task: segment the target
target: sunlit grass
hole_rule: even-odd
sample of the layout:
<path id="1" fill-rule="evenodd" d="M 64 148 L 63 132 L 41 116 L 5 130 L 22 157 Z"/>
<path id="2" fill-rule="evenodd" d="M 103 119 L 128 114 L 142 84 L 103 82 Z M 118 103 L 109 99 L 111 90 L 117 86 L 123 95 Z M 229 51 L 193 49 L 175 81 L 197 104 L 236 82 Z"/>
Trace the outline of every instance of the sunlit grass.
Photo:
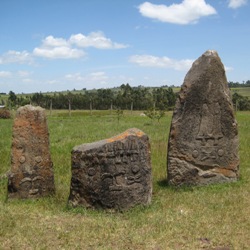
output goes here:
<path id="1" fill-rule="evenodd" d="M 232 95 L 233 93 L 237 93 L 243 96 L 250 97 L 250 87 L 239 87 L 237 88 L 231 88 Z"/>
<path id="2" fill-rule="evenodd" d="M 10 169 L 10 155 L 12 120 L 0 120 L 1 141 L 0 164 L 0 249 L 215 249 L 220 247 L 226 249 L 249 249 L 250 243 L 250 168 L 249 164 L 250 154 L 249 146 L 250 136 L 250 112 L 238 112 L 237 116 L 239 127 L 241 163 L 240 167 L 241 177 L 240 181 L 228 184 L 178 189 L 168 187 L 165 182 L 166 173 L 167 142 L 172 113 L 168 113 L 160 122 L 151 123 L 147 117 L 141 117 L 139 112 L 135 112 L 131 115 L 129 111 L 125 113 L 118 123 L 115 113 L 95 111 L 90 115 L 89 111 L 73 111 L 69 117 L 68 111 L 53 111 L 51 117 L 48 110 L 48 123 L 50 134 L 50 144 L 55 176 L 56 192 L 55 196 L 34 200 L 21 200 L 6 201 L 7 181 L 5 174 Z M 71 209 L 66 206 L 69 193 L 71 173 L 71 151 L 74 146 L 107 138 L 118 134 L 132 127 L 139 128 L 149 136 L 151 145 L 151 154 L 153 177 L 153 195 L 152 204 L 148 207 L 139 206 L 123 213 L 115 213 L 87 210 L 83 208 Z"/>

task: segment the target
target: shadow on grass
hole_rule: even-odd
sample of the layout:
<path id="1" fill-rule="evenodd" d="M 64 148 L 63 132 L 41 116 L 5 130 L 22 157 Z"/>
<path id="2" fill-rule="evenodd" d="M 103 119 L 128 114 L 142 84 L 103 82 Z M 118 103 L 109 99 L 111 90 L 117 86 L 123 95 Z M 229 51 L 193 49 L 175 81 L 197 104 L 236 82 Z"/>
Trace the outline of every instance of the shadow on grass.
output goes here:
<path id="1" fill-rule="evenodd" d="M 158 181 L 157 180 L 157 185 L 160 187 L 165 188 L 169 187 L 169 186 L 166 179 L 162 179 Z"/>
<path id="2" fill-rule="evenodd" d="M 147 212 L 153 211 L 152 210 L 152 204 L 145 205 L 141 204 L 138 204 L 125 210 L 114 209 L 102 208 L 87 208 L 82 206 L 78 206 L 74 207 L 72 205 L 68 204 L 64 207 L 64 212 L 75 215 L 79 215 L 94 217 L 106 217 L 106 216 L 115 218 L 124 217 L 130 218 L 131 215 L 135 215 L 137 216 L 141 214 L 142 216 Z"/>
<path id="3" fill-rule="evenodd" d="M 157 180 L 157 185 L 161 188 L 167 189 L 175 191 L 194 191 L 192 190 L 196 187 L 187 185 L 177 186 L 173 186 L 168 184 L 167 179 L 163 179 L 158 181 Z"/>
<path id="4" fill-rule="evenodd" d="M 243 186 L 246 182 L 247 181 L 241 178 L 237 181 L 227 182 L 221 183 L 217 183 L 205 185 L 200 185 L 195 186 L 189 185 L 173 186 L 168 184 L 167 179 L 162 179 L 157 181 L 157 184 L 159 188 L 163 189 L 167 189 L 171 191 L 184 192 L 192 192 L 195 190 L 201 190 L 214 191 L 218 191 L 227 190 L 233 188 L 238 188 Z"/>

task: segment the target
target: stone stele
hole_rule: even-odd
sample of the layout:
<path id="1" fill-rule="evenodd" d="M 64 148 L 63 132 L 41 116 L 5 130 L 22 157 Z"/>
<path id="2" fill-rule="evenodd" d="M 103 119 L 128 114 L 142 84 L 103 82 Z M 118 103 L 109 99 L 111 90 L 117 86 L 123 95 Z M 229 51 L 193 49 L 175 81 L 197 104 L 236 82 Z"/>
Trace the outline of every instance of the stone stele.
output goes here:
<path id="1" fill-rule="evenodd" d="M 237 123 L 234 116 L 233 106 L 228 86 L 224 67 L 216 51 L 208 50 L 202 56 L 195 61 L 185 78 L 178 97 L 173 115 L 169 137 L 168 145 L 167 176 L 168 183 L 175 186 L 186 185 L 203 185 L 217 183 L 236 181 L 239 177 L 238 134 Z"/>
<path id="2" fill-rule="evenodd" d="M 73 148 L 72 153 L 72 176 L 69 200 L 69 204 L 73 206 L 82 206 L 87 208 L 119 210 L 126 210 L 136 205 L 147 205 L 151 202 L 152 190 L 151 162 L 150 153 L 150 146 L 148 136 L 140 130 L 133 128 L 126 131 L 118 136 L 92 143 L 79 145 Z"/>
<path id="3" fill-rule="evenodd" d="M 45 110 L 40 107 L 34 107 L 30 105 L 23 106 L 25 107 L 20 107 L 17 111 L 16 117 L 13 125 L 11 155 L 11 169 L 8 178 L 8 198 L 36 198 L 54 193 L 55 189 L 54 185 L 53 164 L 51 158 L 49 147 L 49 135 L 46 118 Z"/>

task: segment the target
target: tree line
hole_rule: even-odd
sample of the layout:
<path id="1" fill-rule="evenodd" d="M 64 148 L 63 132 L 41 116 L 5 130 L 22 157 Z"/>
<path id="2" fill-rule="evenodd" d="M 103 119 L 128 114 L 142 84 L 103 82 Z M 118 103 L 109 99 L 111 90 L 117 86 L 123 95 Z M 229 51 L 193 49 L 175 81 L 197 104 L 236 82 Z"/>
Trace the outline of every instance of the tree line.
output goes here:
<path id="1" fill-rule="evenodd" d="M 243 81 L 242 83 L 229 81 L 228 84 L 229 88 L 245 87 L 250 87 L 250 80 L 245 81 L 247 82 Z"/>
<path id="2" fill-rule="evenodd" d="M 128 84 L 122 84 L 119 88 L 108 89 L 84 90 L 80 92 L 72 91 L 74 92 L 68 91 L 64 93 L 53 93 L 45 94 L 40 92 L 29 95 L 17 95 L 12 91 L 9 92 L 7 103 L 1 100 L 1 105 L 5 105 L 12 108 L 28 104 L 37 105 L 47 109 L 70 109 L 74 110 L 78 109 L 87 110 L 106 110 L 110 109 L 131 110 L 147 110 L 151 109 L 164 110 L 171 110 L 174 106 L 178 93 L 175 93 L 171 87 L 164 86 L 156 88 L 139 86 L 137 87 L 132 87 Z M 232 96 L 233 103 L 236 110 L 250 110 L 250 100 L 249 98 L 238 93 L 234 93 Z M 234 82 L 228 82 L 229 88 L 246 87 L 250 87 L 250 80 L 242 83 Z"/>
<path id="3" fill-rule="evenodd" d="M 175 104 L 177 94 L 169 87 L 152 88 L 140 86 L 136 87 L 132 87 L 128 84 L 122 84 L 119 88 L 109 89 L 100 89 L 88 91 L 86 90 L 80 93 L 67 91 L 66 93 L 52 93 L 48 94 L 40 93 L 36 93 L 29 95 L 17 95 L 12 91 L 10 91 L 7 105 L 12 108 L 28 104 L 37 105 L 47 109 L 70 109 L 74 110 L 79 109 L 88 110 L 86 109 L 106 110 L 110 109 L 133 110 L 147 110 L 153 107 L 153 108 L 161 110 L 167 110 L 172 109 Z"/>

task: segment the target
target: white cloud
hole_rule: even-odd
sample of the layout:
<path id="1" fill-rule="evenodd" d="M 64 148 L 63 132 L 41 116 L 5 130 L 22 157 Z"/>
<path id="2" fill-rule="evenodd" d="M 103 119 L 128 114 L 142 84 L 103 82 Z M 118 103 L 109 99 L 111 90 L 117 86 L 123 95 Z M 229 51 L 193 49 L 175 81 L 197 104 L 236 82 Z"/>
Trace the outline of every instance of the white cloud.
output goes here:
<path id="1" fill-rule="evenodd" d="M 51 85 L 58 84 L 61 82 L 57 80 L 49 80 L 48 83 L 49 84 Z"/>
<path id="2" fill-rule="evenodd" d="M 24 78 L 23 77 L 22 82 L 27 83 L 34 83 L 34 81 L 32 79 L 28 78 Z"/>
<path id="3" fill-rule="evenodd" d="M 66 80 L 67 80 L 70 82 L 77 83 L 82 84 L 78 86 L 83 86 L 91 88 L 94 86 L 100 85 L 107 84 L 109 78 L 104 71 L 97 71 L 97 72 L 93 72 L 89 74 L 84 75 L 80 73 L 70 74 L 65 75 Z"/>
<path id="4" fill-rule="evenodd" d="M 247 4 L 247 0 L 229 0 L 229 2 L 228 7 L 234 9 L 238 8 L 246 4 Z"/>
<path id="5" fill-rule="evenodd" d="M 131 56 L 129 61 L 133 63 L 137 64 L 142 67 L 151 67 L 164 68 L 168 68 L 181 71 L 183 70 L 187 70 L 191 67 L 194 60 L 187 59 L 181 60 L 177 60 L 166 57 L 158 57 L 150 55 L 135 55 Z"/>
<path id="6" fill-rule="evenodd" d="M 25 78 L 31 75 L 33 73 L 28 71 L 23 71 L 21 70 L 17 72 L 18 76 L 22 77 L 26 77 Z"/>
<path id="7" fill-rule="evenodd" d="M 36 56 L 48 58 L 53 59 L 69 59 L 74 58 L 72 59 L 80 58 L 86 56 L 86 54 L 81 48 L 93 47 L 99 49 L 119 49 L 124 48 L 127 46 L 122 44 L 116 43 L 111 41 L 111 39 L 105 37 L 105 35 L 101 32 L 93 32 L 86 36 L 80 33 L 75 35 L 71 35 L 71 36 L 68 40 L 61 38 L 56 38 L 50 35 L 45 38 L 42 42 L 41 46 L 34 49 L 32 53 Z"/>
<path id="8" fill-rule="evenodd" d="M 72 59 L 79 58 L 85 56 L 85 52 L 81 50 L 75 48 L 71 48 L 70 45 L 65 39 L 61 38 L 55 38 L 52 36 L 48 36 L 42 41 L 42 45 L 41 46 L 34 49 L 33 52 L 34 55 L 39 57 L 43 57 L 51 59 L 69 59 L 74 58 Z"/>
<path id="9" fill-rule="evenodd" d="M 8 71 L 0 71 L 0 77 L 3 78 L 7 78 L 12 76 L 12 73 Z"/>
<path id="10" fill-rule="evenodd" d="M 42 57 L 52 59 L 76 59 L 81 58 L 86 56 L 86 52 L 81 48 L 93 47 L 99 49 L 120 49 L 128 47 L 128 45 L 117 43 L 106 37 L 102 32 L 98 31 L 99 32 L 93 32 L 86 36 L 80 33 L 75 35 L 71 35 L 69 39 L 59 38 L 54 37 L 50 35 L 43 39 L 41 45 L 33 49 L 33 52 L 21 51 L 22 52 L 11 50 L 0 56 L 0 64 L 16 63 L 23 64 L 32 64 L 34 60 L 34 56 L 38 57 Z"/>
<path id="11" fill-rule="evenodd" d="M 105 36 L 103 32 L 97 31 L 99 32 L 93 32 L 86 36 L 80 33 L 78 34 L 72 35 L 69 40 L 70 43 L 82 48 L 93 47 L 99 49 L 119 49 L 129 47 L 126 45 L 117 43 L 110 41 L 112 40 L 106 37 Z"/>
<path id="12" fill-rule="evenodd" d="M 32 56 L 29 52 L 25 51 L 20 51 L 22 52 L 11 50 L 3 54 L 0 58 L 0 64 L 18 63 L 21 64 L 27 63 L 28 64 L 32 64 L 33 60 Z"/>
<path id="13" fill-rule="evenodd" d="M 232 67 L 224 66 L 225 70 L 225 71 L 230 72 L 228 71 L 233 71 L 235 69 Z"/>
<path id="14" fill-rule="evenodd" d="M 99 71 L 101 72 L 95 72 L 91 73 L 88 77 L 91 81 L 103 83 L 108 79 L 108 77 L 105 72 Z"/>
<path id="15" fill-rule="evenodd" d="M 33 74 L 33 72 L 25 71 L 19 71 L 18 70 L 17 75 L 23 83 L 34 83 L 34 80 L 29 77 Z"/>
<path id="16" fill-rule="evenodd" d="M 69 45 L 67 41 L 65 39 L 61 38 L 54 38 L 54 37 L 50 35 L 51 36 L 47 36 L 43 41 L 43 46 L 46 47 L 66 47 L 64 46 L 68 47 Z"/>
<path id="17" fill-rule="evenodd" d="M 215 9 L 210 5 L 205 2 L 205 0 L 184 0 L 178 4 L 173 4 L 169 6 L 163 5 L 159 5 L 153 4 L 149 2 L 145 2 L 139 6 L 139 10 L 142 15 L 146 17 L 152 18 L 158 20 L 162 22 L 166 22 L 171 23 L 184 25 L 192 23 L 197 23 L 201 17 L 206 16 L 212 15 L 217 13 Z"/>
<path id="18" fill-rule="evenodd" d="M 43 57 L 53 59 L 69 59 L 73 58 L 74 59 L 79 58 L 85 56 L 85 52 L 81 50 L 77 49 L 73 49 L 68 47 L 62 46 L 61 47 L 57 47 L 51 48 L 47 47 L 35 48 L 33 52 L 35 56 Z"/>
<path id="19" fill-rule="evenodd" d="M 65 75 L 65 78 L 72 81 L 84 81 L 85 79 L 80 73 L 77 73 L 73 74 L 69 74 Z"/>

